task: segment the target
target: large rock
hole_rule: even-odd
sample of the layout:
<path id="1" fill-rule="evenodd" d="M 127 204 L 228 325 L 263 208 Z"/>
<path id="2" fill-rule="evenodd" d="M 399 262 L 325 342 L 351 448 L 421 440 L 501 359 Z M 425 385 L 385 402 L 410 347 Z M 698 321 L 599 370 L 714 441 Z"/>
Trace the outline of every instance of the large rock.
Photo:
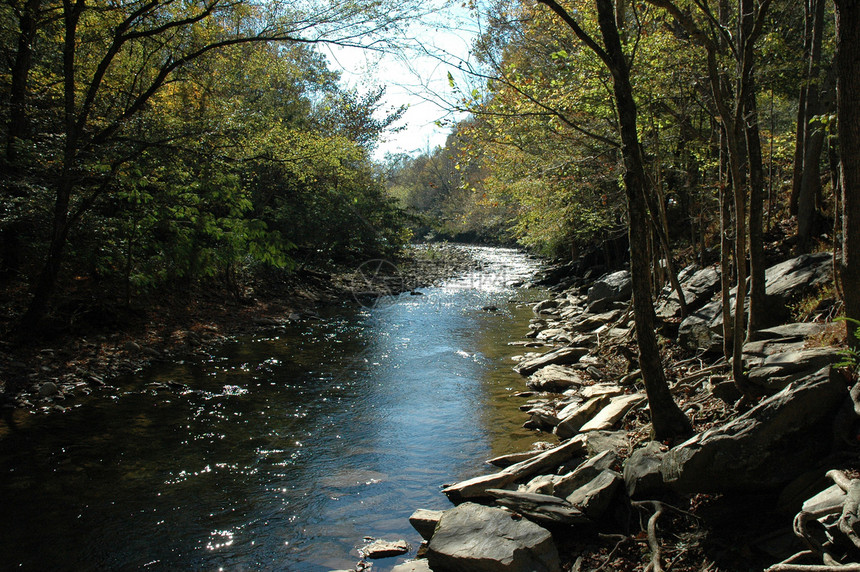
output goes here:
<path id="1" fill-rule="evenodd" d="M 572 505 L 579 508 L 590 519 L 597 522 L 605 514 L 615 499 L 624 481 L 622 477 L 616 471 L 604 470 L 592 480 L 576 490 L 565 499 Z"/>
<path id="2" fill-rule="evenodd" d="M 730 423 L 701 433 L 668 451 L 661 464 L 661 472 L 666 483 L 677 490 L 687 492 L 753 491 L 773 488 L 783 485 L 807 470 L 829 452 L 832 435 L 832 418 L 847 396 L 846 383 L 827 366 L 803 381 L 791 384 Z"/>
<path id="3" fill-rule="evenodd" d="M 431 569 L 439 571 L 462 572 L 559 572 L 561 568 L 558 552 L 550 534 L 546 529 L 526 519 L 515 520 L 509 511 L 470 503 L 464 503 L 444 513 L 428 546 L 427 557 Z"/>
<path id="4" fill-rule="evenodd" d="M 703 350 L 707 352 L 719 352 L 722 347 L 722 335 L 711 326 L 721 319 L 722 305 L 721 301 L 714 301 L 691 313 L 682 321 L 679 327 L 677 341 L 679 345 L 690 351 Z"/>
<path id="5" fill-rule="evenodd" d="M 778 391 L 792 382 L 839 361 L 841 357 L 835 348 L 829 347 L 819 347 L 785 352 L 767 356 L 760 365 L 751 369 L 748 376 L 749 381 L 769 391 Z"/>
<path id="6" fill-rule="evenodd" d="M 832 253 L 826 252 L 801 255 L 768 268 L 765 275 L 766 283 L 766 289 L 771 309 L 784 313 L 789 303 L 801 296 L 809 292 L 816 287 L 832 281 Z M 773 316 L 774 321 L 782 316 Z"/>
<path id="7" fill-rule="evenodd" d="M 790 304 L 819 286 L 832 281 L 832 255 L 826 252 L 799 256 L 767 268 L 765 275 L 767 302 L 767 310 L 763 317 L 772 324 L 776 324 L 788 318 Z M 679 326 L 678 343 L 690 351 L 704 350 L 709 351 L 719 351 L 722 340 L 721 336 L 722 322 L 722 302 L 718 299 L 691 313 Z M 730 309 L 734 311 L 736 292 L 736 287 L 730 293 Z"/>
<path id="8" fill-rule="evenodd" d="M 688 312 L 692 312 L 702 307 L 720 287 L 720 273 L 718 268 L 710 267 L 698 269 L 694 264 L 681 271 L 678 276 L 687 306 Z M 677 293 L 670 287 L 666 287 L 663 292 L 656 308 L 656 313 L 659 319 L 669 319 L 681 316 L 681 307 Z"/>
<path id="9" fill-rule="evenodd" d="M 634 451 L 624 463 L 623 475 L 628 495 L 632 498 L 637 499 L 649 498 L 658 493 L 665 488 L 660 468 L 664 455 L 659 442 L 651 441 L 643 447 Z"/>
<path id="10" fill-rule="evenodd" d="M 598 313 L 605 311 L 612 302 L 629 300 L 632 294 L 632 283 L 630 271 L 624 270 L 605 275 L 593 283 L 589 289 L 586 301 L 589 312 Z"/>
<path id="11" fill-rule="evenodd" d="M 432 537 L 436 526 L 441 518 L 443 511 L 439 510 L 417 509 L 409 518 L 410 523 L 416 531 L 420 534 L 423 539 L 428 540 Z"/>
<path id="12" fill-rule="evenodd" d="M 514 367 L 514 370 L 524 376 L 528 376 L 534 373 L 541 368 L 550 365 L 567 365 L 577 363 L 581 358 L 589 353 L 588 348 L 574 347 L 562 347 L 531 359 L 524 360 Z"/>
<path id="13" fill-rule="evenodd" d="M 563 392 L 572 387 L 579 387 L 590 380 L 582 371 L 561 365 L 552 364 L 538 369 L 528 380 L 526 384 L 529 388 L 537 391 L 554 392 Z"/>

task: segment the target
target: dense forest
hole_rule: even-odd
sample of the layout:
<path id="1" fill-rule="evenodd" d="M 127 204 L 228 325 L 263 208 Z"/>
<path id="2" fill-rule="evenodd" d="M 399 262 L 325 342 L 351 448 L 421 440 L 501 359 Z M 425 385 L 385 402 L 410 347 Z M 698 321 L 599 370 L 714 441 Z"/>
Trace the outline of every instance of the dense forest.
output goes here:
<path id="1" fill-rule="evenodd" d="M 2 6 L 2 217 L 0 227 L 4 330 L 25 335 L 51 314 L 66 326 L 80 317 L 82 305 L 123 305 L 203 285 L 240 293 L 249 275 L 286 276 L 298 269 L 394 256 L 412 238 L 522 244 L 545 255 L 575 259 L 591 249 L 629 253 L 647 326 L 651 293 L 675 279 L 681 264 L 721 262 L 726 300 L 733 282 L 752 293 L 724 324 L 735 355 L 766 309 L 763 276 L 767 255 L 835 248 L 844 283 L 855 284 L 857 152 L 857 2 L 686 1 L 498 2 L 469 6 L 483 23 L 469 61 L 448 61 L 466 81 L 449 74 L 452 108 L 469 114 L 454 124 L 446 145 L 416 157 L 389 157 L 382 165 L 371 157 L 378 138 L 395 124 L 404 109 L 383 109 L 384 88 L 360 92 L 344 87 L 318 47 L 329 43 L 392 51 L 411 20 L 422 16 L 416 7 L 378 2 L 258 4 L 246 2 L 10 0 Z M 841 288 L 848 317 L 858 316 L 853 287 Z"/>

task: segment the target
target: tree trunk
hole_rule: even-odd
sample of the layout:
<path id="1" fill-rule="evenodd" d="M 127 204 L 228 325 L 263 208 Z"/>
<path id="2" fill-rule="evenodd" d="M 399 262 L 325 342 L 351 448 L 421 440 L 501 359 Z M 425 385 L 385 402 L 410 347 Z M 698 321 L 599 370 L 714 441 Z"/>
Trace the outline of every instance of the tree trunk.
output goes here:
<path id="1" fill-rule="evenodd" d="M 860 225 L 860 108 L 857 104 L 860 99 L 860 0 L 835 0 L 836 11 L 837 89 L 838 133 L 841 152 L 841 182 L 843 202 L 843 225 L 842 256 L 840 276 L 844 294 L 845 316 L 852 320 L 860 320 Z M 849 334 L 846 339 L 853 350 L 860 350 L 860 340 Z M 853 334 L 857 324 L 845 322 L 849 332 Z"/>
<path id="2" fill-rule="evenodd" d="M 798 201 L 803 170 L 803 159 L 805 154 L 807 129 L 806 102 L 808 90 L 808 84 L 805 80 L 801 85 L 799 92 L 798 107 L 796 122 L 796 131 L 791 194 L 789 200 L 789 213 L 796 217 L 798 210 Z M 804 59 L 808 61 L 811 51 L 812 25 L 812 9 L 809 2 L 818 2 L 822 0 L 804 0 L 805 15 L 804 20 Z M 808 80 L 808 76 L 803 79 Z"/>
<path id="3" fill-rule="evenodd" d="M 763 214 L 764 206 L 764 176 L 756 97 L 756 85 L 754 75 L 754 62 L 750 62 L 748 75 L 745 80 L 747 84 L 743 105 L 744 111 L 744 130 L 748 160 L 749 188 L 749 248 L 750 270 L 750 300 L 747 339 L 751 341 L 755 339 L 756 332 L 761 329 L 765 319 L 766 303 Z M 742 0 L 742 15 L 743 43 L 755 40 L 749 37 L 753 29 L 755 13 L 752 0 Z"/>
<path id="4" fill-rule="evenodd" d="M 817 212 L 816 205 L 816 198 L 821 192 L 820 159 L 824 141 L 824 128 L 820 121 L 812 119 L 822 113 L 821 98 L 822 84 L 820 76 L 820 63 L 823 39 L 824 19 L 824 0 L 815 0 L 807 77 L 808 81 L 804 117 L 806 121 L 802 170 L 797 198 L 797 218 L 798 222 L 797 241 L 797 250 L 802 253 L 810 251 L 814 224 Z"/>
<path id="5" fill-rule="evenodd" d="M 19 158 L 19 148 L 20 140 L 27 137 L 28 125 L 27 103 L 29 92 L 29 76 L 38 27 L 38 16 L 42 0 L 27 0 L 19 20 L 19 33 L 16 52 L 11 71 L 11 81 L 9 99 L 9 116 L 6 149 L 6 159 L 11 166 L 15 167 Z"/>
<path id="6" fill-rule="evenodd" d="M 613 85 L 617 108 L 625 169 L 624 182 L 628 207 L 631 268 L 635 327 L 640 354 L 640 365 L 648 399 L 654 437 L 659 440 L 670 439 L 686 436 L 693 432 L 690 421 L 673 400 L 665 378 L 655 334 L 656 319 L 650 286 L 650 271 L 648 254 L 646 246 L 649 227 L 645 194 L 648 190 L 647 178 L 637 132 L 637 112 L 629 77 L 629 71 L 616 25 L 612 0 L 596 0 L 599 24 L 607 54 L 612 63 Z"/>

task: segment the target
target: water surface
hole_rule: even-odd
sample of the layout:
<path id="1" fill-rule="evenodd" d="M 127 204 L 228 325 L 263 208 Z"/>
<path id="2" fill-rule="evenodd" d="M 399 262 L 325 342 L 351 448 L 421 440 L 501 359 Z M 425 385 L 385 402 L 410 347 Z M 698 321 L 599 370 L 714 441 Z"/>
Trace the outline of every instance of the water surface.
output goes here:
<path id="1" fill-rule="evenodd" d="M 542 437 L 519 427 L 526 418 L 517 408 L 524 401 L 511 395 L 524 384 L 509 366 L 518 349 L 506 343 L 520 338 L 532 313 L 527 304 L 542 294 L 513 286 L 536 271 L 536 263 L 514 249 L 471 248 L 487 267 L 416 295 L 405 294 L 365 307 L 332 308 L 319 319 L 298 321 L 276 335 L 244 337 L 224 345 L 209 357 L 155 366 L 127 381 L 115 397 L 91 399 L 63 414 L 19 416 L 15 423 L 0 423 L 0 568 L 30 570 L 269 570 L 324 571 L 355 566 L 363 536 L 408 540 L 416 549 L 421 539 L 406 521 L 415 508 L 449 508 L 439 486 L 489 471 L 486 458 L 523 449 Z M 374 570 L 385 571 L 405 558 L 374 561 Z"/>

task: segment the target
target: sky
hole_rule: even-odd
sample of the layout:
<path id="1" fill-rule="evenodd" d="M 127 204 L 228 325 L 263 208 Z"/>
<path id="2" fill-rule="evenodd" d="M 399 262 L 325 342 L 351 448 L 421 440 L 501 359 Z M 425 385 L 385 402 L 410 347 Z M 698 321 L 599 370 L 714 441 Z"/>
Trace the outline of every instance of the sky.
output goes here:
<path id="1" fill-rule="evenodd" d="M 447 136 L 450 132 L 450 125 L 438 126 L 437 122 L 462 118 L 463 114 L 452 113 L 452 103 L 456 97 L 447 77 L 450 72 L 459 86 L 470 81 L 457 67 L 459 61 L 468 61 L 472 42 L 476 34 L 477 24 L 464 9 L 457 9 L 453 12 L 435 17 L 440 24 L 429 22 L 412 25 L 413 47 L 400 54 L 376 52 L 355 48 L 328 47 L 325 51 L 333 69 L 341 72 L 341 82 L 363 93 L 381 84 L 386 87 L 383 110 L 387 111 L 402 105 L 409 105 L 404 117 L 394 125 L 403 129 L 384 135 L 374 154 L 375 159 L 382 161 L 386 155 L 404 153 L 414 156 L 444 145 Z"/>

